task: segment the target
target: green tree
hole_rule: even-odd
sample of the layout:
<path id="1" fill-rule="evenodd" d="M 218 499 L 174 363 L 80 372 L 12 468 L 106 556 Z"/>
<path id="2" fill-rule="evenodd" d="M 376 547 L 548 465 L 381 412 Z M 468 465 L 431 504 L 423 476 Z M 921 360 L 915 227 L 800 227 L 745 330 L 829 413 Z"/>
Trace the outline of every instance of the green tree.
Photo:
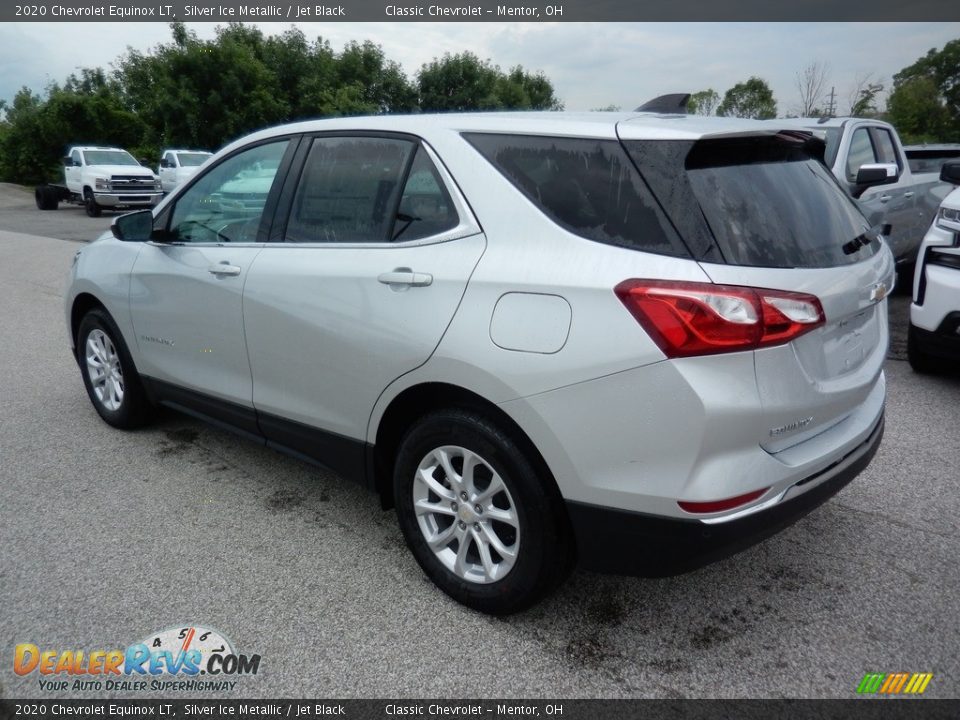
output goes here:
<path id="1" fill-rule="evenodd" d="M 903 131 L 917 139 L 924 138 L 949 142 L 960 142 L 960 38 L 946 43 L 941 50 L 932 49 L 923 57 L 894 75 L 892 92 L 887 105 L 891 120 Z M 925 119 L 923 113 L 930 113 Z"/>
<path id="2" fill-rule="evenodd" d="M 757 77 L 751 77 L 747 81 L 739 83 L 726 91 L 723 100 L 717 108 L 717 115 L 757 119 L 768 119 L 776 117 L 776 102 L 771 89 L 765 81 Z"/>
<path id="3" fill-rule="evenodd" d="M 955 122 L 938 92 L 934 79 L 930 77 L 920 76 L 901 81 L 891 94 L 887 104 L 888 119 L 894 124 L 905 143 L 952 141 L 960 139 L 954 132 Z"/>
<path id="4" fill-rule="evenodd" d="M 505 73 L 488 61 L 481 60 L 473 53 L 465 52 L 457 55 L 446 54 L 442 57 L 422 66 L 417 76 L 419 91 L 420 108 L 424 111 L 459 111 L 505 109 L 522 109 L 551 110 L 562 109 L 562 103 L 555 97 L 552 84 L 541 74 L 528 73 L 518 66 Z"/>
<path id="5" fill-rule="evenodd" d="M 720 99 L 719 94 L 711 88 L 691 94 L 687 104 L 687 113 L 706 116 L 713 115 L 719 103 Z"/>

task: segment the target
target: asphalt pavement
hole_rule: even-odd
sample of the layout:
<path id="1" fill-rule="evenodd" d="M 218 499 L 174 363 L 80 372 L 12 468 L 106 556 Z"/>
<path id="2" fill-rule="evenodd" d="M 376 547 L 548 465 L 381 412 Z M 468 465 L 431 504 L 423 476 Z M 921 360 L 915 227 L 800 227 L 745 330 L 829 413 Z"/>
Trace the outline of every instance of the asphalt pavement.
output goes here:
<path id="1" fill-rule="evenodd" d="M 812 697 L 851 698 L 865 672 L 933 672 L 927 697 L 960 696 L 960 505 L 957 430 L 960 422 L 960 377 L 920 377 L 901 359 L 907 297 L 893 296 L 890 317 L 898 332 L 887 364 L 888 400 L 886 437 L 871 466 L 835 498 L 787 531 L 735 557 L 678 578 L 647 580 L 576 572 L 558 593 L 530 611 L 504 619 L 486 617 L 456 605 L 427 581 L 404 545 L 392 512 L 381 511 L 376 497 L 336 477 L 171 411 L 150 429 L 121 433 L 100 421 L 84 393 L 78 368 L 68 352 L 62 304 L 67 271 L 77 240 L 96 236 L 110 221 L 89 219 L 80 207 L 40 213 L 28 193 L 7 186 L 0 189 L 0 632 L 0 697 L 85 697 L 89 692 L 41 690 L 37 672 L 21 678 L 11 670 L 15 644 L 30 643 L 56 651 L 124 648 L 164 628 L 201 624 L 221 631 L 240 653 L 262 655 L 258 675 L 239 677 L 232 691 L 190 693 L 196 697 L 563 697 Z M 98 692 L 94 696 L 142 697 L 125 691 Z"/>

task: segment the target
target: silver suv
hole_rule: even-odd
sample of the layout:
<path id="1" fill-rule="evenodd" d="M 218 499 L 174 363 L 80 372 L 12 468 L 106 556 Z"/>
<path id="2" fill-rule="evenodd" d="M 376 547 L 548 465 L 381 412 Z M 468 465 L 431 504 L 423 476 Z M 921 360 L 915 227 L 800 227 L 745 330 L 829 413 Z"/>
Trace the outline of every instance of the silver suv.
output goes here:
<path id="1" fill-rule="evenodd" d="M 891 252 L 823 165 L 823 144 L 806 133 L 771 130 L 770 123 L 645 114 L 550 113 L 351 118 L 308 122 L 265 130 L 231 144 L 155 209 L 116 218 L 111 233 L 79 251 L 65 305 L 69 334 L 88 394 L 101 418 L 120 429 L 140 426 L 158 403 L 213 421 L 267 445 L 317 462 L 379 494 L 385 507 L 395 506 L 406 542 L 424 571 L 442 590 L 468 606 L 498 615 L 528 607 L 560 583 L 575 563 L 596 570 L 656 576 L 689 570 L 773 534 L 832 496 L 868 464 L 882 436 L 885 386 L 882 368 L 888 336 L 885 300 L 895 272 Z"/>

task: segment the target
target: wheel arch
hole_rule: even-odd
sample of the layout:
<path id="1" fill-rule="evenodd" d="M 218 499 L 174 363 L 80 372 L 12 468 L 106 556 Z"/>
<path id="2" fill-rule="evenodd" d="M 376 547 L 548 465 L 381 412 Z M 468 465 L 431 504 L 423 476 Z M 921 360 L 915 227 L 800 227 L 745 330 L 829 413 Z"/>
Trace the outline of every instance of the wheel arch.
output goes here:
<path id="1" fill-rule="evenodd" d="M 112 317 L 109 311 L 106 307 L 97 297 L 90 293 L 86 292 L 81 292 L 74 298 L 71 306 L 70 319 L 70 333 L 75 357 L 78 357 L 78 333 L 80 324 L 84 316 L 93 309 L 99 309 L 106 313 Z"/>
<path id="2" fill-rule="evenodd" d="M 523 428 L 507 413 L 494 403 L 475 392 L 460 386 L 444 382 L 423 382 L 405 389 L 392 399 L 384 411 L 376 428 L 375 441 L 371 452 L 373 485 L 385 510 L 393 506 L 392 482 L 394 463 L 398 448 L 408 429 L 420 418 L 434 411 L 450 408 L 469 410 L 476 412 L 497 423 L 524 451 L 543 479 L 546 492 L 562 511 L 564 518 L 568 521 L 562 495 L 555 477 L 545 459 Z"/>

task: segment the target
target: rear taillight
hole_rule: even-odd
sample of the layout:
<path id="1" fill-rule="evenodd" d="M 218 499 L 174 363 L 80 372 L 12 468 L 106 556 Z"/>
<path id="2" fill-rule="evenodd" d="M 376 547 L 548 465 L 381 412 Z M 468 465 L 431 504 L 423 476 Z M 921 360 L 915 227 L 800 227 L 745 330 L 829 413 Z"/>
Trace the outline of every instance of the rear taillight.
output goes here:
<path id="1" fill-rule="evenodd" d="M 616 286 L 615 293 L 665 354 L 671 358 L 734 352 L 787 343 L 824 323 L 825 319 L 820 301 L 813 295 L 765 289 L 692 282 L 630 279 Z"/>

